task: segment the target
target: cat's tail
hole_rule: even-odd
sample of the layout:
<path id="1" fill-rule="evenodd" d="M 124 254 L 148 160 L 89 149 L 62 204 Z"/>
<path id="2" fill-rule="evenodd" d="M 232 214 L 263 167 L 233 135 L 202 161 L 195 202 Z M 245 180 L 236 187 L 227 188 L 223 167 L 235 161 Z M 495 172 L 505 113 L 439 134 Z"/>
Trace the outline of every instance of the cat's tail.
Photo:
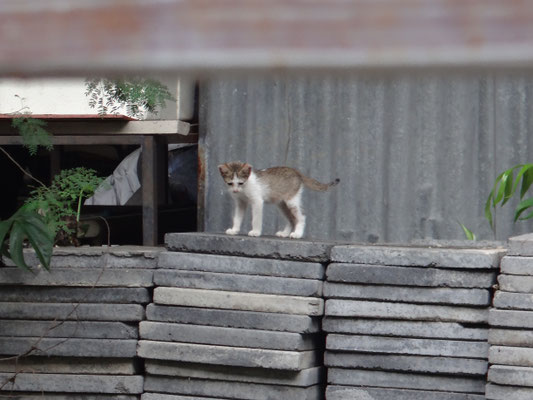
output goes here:
<path id="1" fill-rule="evenodd" d="M 331 182 L 326 184 L 318 181 L 312 178 L 306 176 L 302 174 L 301 176 L 303 184 L 308 188 L 312 190 L 319 191 L 326 191 L 331 187 L 336 185 L 341 181 L 338 178 Z"/>

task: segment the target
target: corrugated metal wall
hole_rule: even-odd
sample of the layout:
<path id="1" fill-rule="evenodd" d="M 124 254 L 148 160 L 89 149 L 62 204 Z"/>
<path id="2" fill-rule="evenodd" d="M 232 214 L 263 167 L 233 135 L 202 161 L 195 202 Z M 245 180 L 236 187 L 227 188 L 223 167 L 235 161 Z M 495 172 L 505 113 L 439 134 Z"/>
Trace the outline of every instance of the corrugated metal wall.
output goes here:
<path id="1" fill-rule="evenodd" d="M 305 192 L 304 201 L 307 218 L 306 238 L 368 242 L 406 242 L 415 239 L 465 239 L 459 221 L 477 233 L 478 238 L 505 240 L 508 236 L 531 230 L 531 223 L 512 223 L 513 204 L 507 205 L 497 213 L 497 232 L 495 237 L 483 216 L 484 205 L 496 174 L 516 163 L 533 162 L 532 118 L 530 114 L 533 103 L 533 75 L 489 73 L 423 73 L 416 72 L 382 76 L 375 75 L 349 76 L 233 77 L 203 82 L 200 91 L 200 127 L 207 171 L 206 179 L 204 227 L 206 231 L 221 232 L 231 224 L 232 202 L 226 193 L 217 169 L 219 163 L 234 160 L 246 161 L 258 168 L 280 165 L 292 166 L 324 182 L 339 177 L 342 182 L 329 193 Z M 272 205 L 265 213 L 264 234 L 272 234 L 285 223 Z M 251 223 L 246 219 L 246 232 Z"/>

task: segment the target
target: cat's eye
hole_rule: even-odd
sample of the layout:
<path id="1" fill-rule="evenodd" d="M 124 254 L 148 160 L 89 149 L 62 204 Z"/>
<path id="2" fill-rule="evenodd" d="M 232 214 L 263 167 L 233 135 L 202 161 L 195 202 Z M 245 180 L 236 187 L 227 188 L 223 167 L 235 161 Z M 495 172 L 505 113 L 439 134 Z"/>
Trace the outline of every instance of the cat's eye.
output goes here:
<path id="1" fill-rule="evenodd" d="M 243 182 L 238 182 L 238 185 L 241 186 L 245 183 Z"/>
<path id="2" fill-rule="evenodd" d="M 230 182 L 227 183 L 228 186 L 232 186 L 232 183 Z"/>

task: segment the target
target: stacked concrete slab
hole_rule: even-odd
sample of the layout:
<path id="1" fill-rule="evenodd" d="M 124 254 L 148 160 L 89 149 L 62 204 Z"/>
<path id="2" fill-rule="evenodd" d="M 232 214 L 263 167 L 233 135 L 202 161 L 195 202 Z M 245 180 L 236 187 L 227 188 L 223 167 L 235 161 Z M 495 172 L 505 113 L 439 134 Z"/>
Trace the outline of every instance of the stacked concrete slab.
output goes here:
<path id="1" fill-rule="evenodd" d="M 533 399 L 533 233 L 509 239 L 509 253 L 502 259 L 501 268 L 501 273 L 498 278 L 499 289 L 495 293 L 489 320 L 491 328 L 489 332 L 489 340 L 490 346 L 489 358 L 490 366 L 486 391 L 486 399 L 497 400 L 501 399 L 510 400 L 528 400 Z"/>
<path id="2" fill-rule="evenodd" d="M 323 341 L 320 326 L 324 303 L 322 297 L 324 264 L 328 259 L 330 246 L 322 243 L 208 234 L 168 234 L 166 238 L 168 251 L 161 253 L 158 267 L 154 274 L 154 303 L 147 306 L 147 321 L 141 322 L 138 355 L 145 358 L 146 375 L 144 400 L 165 399 L 232 399 L 265 400 L 269 399 L 302 400 L 323 399 L 325 378 L 322 365 Z"/>
<path id="3" fill-rule="evenodd" d="M 328 371 L 327 400 L 484 400 L 486 374 L 488 366 L 488 315 L 491 298 L 490 291 L 495 281 L 500 259 L 504 253 L 503 248 L 485 249 L 466 249 L 454 247 L 336 246 L 331 251 L 332 263 L 328 266 L 324 294 L 326 305 L 323 329 L 328 333 L 325 360 Z"/>
<path id="4" fill-rule="evenodd" d="M 138 339 L 138 325 L 145 315 L 145 305 L 151 301 L 151 289 L 158 250 L 146 248 L 116 248 L 57 249 L 53 255 L 51 273 L 43 270 L 31 254 L 27 254 L 28 261 L 33 268 L 32 273 L 10 266 L 0 268 L 0 395 L 8 393 L 14 398 L 27 398 L 33 395 L 47 399 L 138 399 L 143 389 L 143 370 L 136 357 L 136 347 Z"/>

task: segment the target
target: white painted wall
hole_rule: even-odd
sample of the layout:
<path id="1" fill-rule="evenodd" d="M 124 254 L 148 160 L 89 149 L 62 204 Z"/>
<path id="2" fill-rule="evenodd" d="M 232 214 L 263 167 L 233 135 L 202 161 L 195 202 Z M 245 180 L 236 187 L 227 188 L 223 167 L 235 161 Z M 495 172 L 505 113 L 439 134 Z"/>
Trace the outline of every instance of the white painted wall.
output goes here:
<path id="1" fill-rule="evenodd" d="M 34 114 L 97 114 L 96 109 L 90 108 L 88 98 L 85 94 L 85 78 L 45 78 L 41 79 L 0 79 L 0 113 L 12 113 L 28 111 Z M 173 77 L 164 77 L 159 80 L 166 85 L 177 101 L 167 102 L 167 106 L 156 115 L 147 115 L 146 119 L 175 119 L 188 120 L 192 119 L 194 111 L 194 82 Z"/>

